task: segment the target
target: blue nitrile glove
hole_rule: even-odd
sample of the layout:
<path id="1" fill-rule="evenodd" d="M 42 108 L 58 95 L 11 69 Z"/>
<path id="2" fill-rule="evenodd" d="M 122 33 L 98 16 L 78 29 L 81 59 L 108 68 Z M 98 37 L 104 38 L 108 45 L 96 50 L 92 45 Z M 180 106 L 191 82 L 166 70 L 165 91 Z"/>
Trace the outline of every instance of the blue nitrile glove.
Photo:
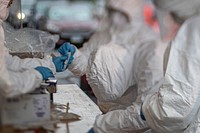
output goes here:
<path id="1" fill-rule="evenodd" d="M 95 133 L 92 127 L 87 133 Z"/>
<path id="2" fill-rule="evenodd" d="M 68 56 L 69 51 L 71 54 L 71 56 L 69 58 L 68 64 L 71 64 L 74 58 L 75 57 L 73 57 L 76 50 L 75 46 L 74 46 L 67 42 L 63 43 L 65 44 L 62 44 L 58 50 L 58 51 L 61 55 L 69 57 Z"/>
<path id="3" fill-rule="evenodd" d="M 60 57 L 55 57 L 53 58 L 53 62 L 56 68 L 56 72 L 62 72 L 65 64 L 65 60 L 67 59 L 67 56 L 62 56 Z"/>
<path id="4" fill-rule="evenodd" d="M 53 73 L 49 68 L 41 66 L 39 66 L 34 69 L 36 70 L 41 73 L 41 74 L 43 78 L 43 80 L 46 80 L 50 77 L 54 77 Z"/>

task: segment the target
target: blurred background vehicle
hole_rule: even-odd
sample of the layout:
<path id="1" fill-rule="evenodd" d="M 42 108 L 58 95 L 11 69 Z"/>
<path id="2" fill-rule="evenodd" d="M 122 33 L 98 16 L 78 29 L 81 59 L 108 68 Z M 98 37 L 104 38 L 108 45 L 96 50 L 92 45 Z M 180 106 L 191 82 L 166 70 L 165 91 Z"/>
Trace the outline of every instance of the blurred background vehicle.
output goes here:
<path id="1" fill-rule="evenodd" d="M 83 43 L 87 41 L 96 30 L 98 26 L 99 21 L 103 13 L 103 6 L 104 0 L 15 0 L 11 7 L 9 16 L 7 20 L 13 27 L 17 29 L 21 28 L 26 27 L 34 28 L 40 30 L 47 31 L 53 34 L 57 34 L 60 36 L 60 40 L 58 41 L 56 46 L 59 47 L 63 42 L 67 41 L 75 44 L 78 48 L 82 46 Z"/>
<path id="2" fill-rule="evenodd" d="M 36 2 L 38 0 L 14 0 L 12 6 L 10 7 L 10 11 L 7 21 L 15 28 L 27 27 L 31 27 L 32 23 L 33 11 L 32 13 L 33 9 L 33 6 Z"/>
<path id="3" fill-rule="evenodd" d="M 50 33 L 59 34 L 62 40 L 66 41 L 66 40 L 74 44 L 77 44 L 78 47 L 80 47 L 79 45 L 88 40 L 93 33 L 94 33 L 97 28 L 98 24 L 98 20 L 96 19 L 94 14 L 93 14 L 95 9 L 93 4 L 90 2 L 83 1 L 79 2 L 75 2 L 61 3 L 54 6 L 51 6 L 48 10 L 47 18 L 46 23 L 46 30 L 50 32 Z"/>

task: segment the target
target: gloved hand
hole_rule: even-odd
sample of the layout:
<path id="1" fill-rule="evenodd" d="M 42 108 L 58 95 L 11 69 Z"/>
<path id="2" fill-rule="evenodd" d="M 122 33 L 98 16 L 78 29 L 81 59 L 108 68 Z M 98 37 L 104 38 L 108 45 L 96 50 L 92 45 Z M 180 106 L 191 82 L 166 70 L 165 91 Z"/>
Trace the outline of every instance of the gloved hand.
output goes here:
<path id="1" fill-rule="evenodd" d="M 34 69 L 37 70 L 39 73 L 40 71 L 41 76 L 42 74 L 43 80 L 46 80 L 50 77 L 54 77 L 53 73 L 52 72 L 49 68 L 41 66 L 39 66 Z"/>
<path id="2" fill-rule="evenodd" d="M 67 42 L 63 43 L 65 44 L 62 44 L 58 50 L 59 53 L 64 56 L 67 56 L 69 59 L 68 64 L 71 64 L 74 58 L 75 57 L 73 57 L 76 50 L 75 46 L 74 46 Z M 71 54 L 71 55 L 72 56 L 68 57 L 68 52 L 72 53 Z"/>
<path id="3" fill-rule="evenodd" d="M 62 56 L 60 57 L 55 57 L 53 58 L 53 62 L 56 68 L 56 72 L 62 72 L 64 69 L 65 61 L 67 58 L 67 56 Z"/>
<path id="4" fill-rule="evenodd" d="M 95 133 L 92 127 L 88 132 L 89 133 Z"/>

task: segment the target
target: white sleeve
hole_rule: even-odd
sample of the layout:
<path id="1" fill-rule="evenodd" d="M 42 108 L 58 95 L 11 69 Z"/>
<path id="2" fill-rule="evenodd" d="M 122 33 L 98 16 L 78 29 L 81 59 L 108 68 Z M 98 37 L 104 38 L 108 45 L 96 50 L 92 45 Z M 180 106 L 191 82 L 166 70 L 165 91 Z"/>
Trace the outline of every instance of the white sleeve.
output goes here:
<path id="1" fill-rule="evenodd" d="M 133 57 L 134 59 L 133 54 L 134 52 L 129 51 L 128 49 L 122 46 L 115 44 L 111 44 L 99 47 L 97 51 L 92 54 L 90 59 L 89 62 L 89 68 L 88 66 L 86 77 L 87 75 L 87 80 L 93 90 L 93 91 L 99 102 L 106 102 L 115 100 L 123 95 L 129 87 L 135 84 L 135 82 L 133 74 L 133 61 L 134 63 Z"/>
<path id="2" fill-rule="evenodd" d="M 138 99 L 136 100 L 143 101 L 148 94 L 153 92 L 157 91 L 157 88 L 154 88 L 163 81 L 164 74 L 163 71 L 163 59 L 165 51 L 167 47 L 168 43 L 164 43 L 159 40 L 152 40 L 150 41 L 149 41 L 144 44 L 139 45 L 139 46 L 135 55 L 136 60 L 134 62 L 134 72 L 137 82 L 138 92 L 137 90 Z"/>
<path id="3" fill-rule="evenodd" d="M 42 76 L 40 73 L 33 69 L 29 68 L 24 67 L 24 69 L 22 65 L 21 67 L 19 66 L 23 64 L 15 64 L 14 62 L 6 65 L 5 56 L 8 55 L 8 54 L 6 50 L 2 42 L 2 44 L 0 44 L 0 66 L 0 95 L 2 95 L 4 97 L 11 97 L 30 92 L 39 87 L 41 82 L 42 82 Z M 15 71 L 11 70 L 11 68 L 16 70 Z M 20 60 L 20 59 L 17 58 L 17 60 Z M 12 60 L 15 61 L 17 61 L 16 60 Z M 9 66 L 12 65 L 14 66 Z M 26 66 L 28 66 L 27 64 Z M 10 69 L 7 69 L 8 68 Z"/>
<path id="4" fill-rule="evenodd" d="M 43 59 L 35 58 L 30 58 L 20 59 L 19 57 L 10 55 L 7 50 L 5 50 L 6 52 L 5 60 L 7 67 L 8 70 L 18 72 L 18 71 L 22 72 L 29 69 L 34 68 L 38 66 L 42 66 L 47 67 L 54 73 L 56 72 L 56 69 L 54 64 L 52 60 L 52 57 L 50 55 L 46 55 Z"/>
<path id="5" fill-rule="evenodd" d="M 95 123 L 93 128 L 94 128 L 95 133 L 124 133 L 139 132 L 143 132 L 149 129 L 145 121 L 141 119 L 140 114 L 141 105 L 139 104 L 134 103 L 133 105 L 128 107 L 124 110 L 114 110 L 107 113 L 106 114 L 97 116 L 96 119 Z"/>
<path id="6" fill-rule="evenodd" d="M 74 74 L 78 76 L 82 76 L 82 75 L 86 74 L 86 72 L 88 65 L 88 61 L 90 57 L 92 52 L 96 50 L 99 46 L 104 45 L 108 43 L 108 40 L 110 40 L 110 36 L 106 34 L 109 34 L 103 31 L 97 31 L 97 32 L 93 34 L 93 35 L 88 42 L 85 43 L 80 49 L 76 49 L 75 56 L 74 54 L 74 59 L 70 65 L 69 65 L 68 69 Z"/>
<path id="7" fill-rule="evenodd" d="M 196 17 L 184 23 L 177 34 L 176 38 L 172 42 L 171 48 L 168 57 L 168 63 L 166 68 L 165 77 L 165 82 L 160 88 L 158 92 L 152 95 L 150 95 L 145 99 L 142 110 L 149 126 L 157 132 L 160 133 L 167 133 L 171 132 L 182 133 L 189 127 L 194 120 L 200 107 L 199 100 L 200 102 L 200 79 L 199 75 L 200 71 L 200 49 L 199 44 L 200 40 L 199 35 L 200 37 L 200 24 L 199 26 L 200 17 Z M 194 129 L 198 127 L 193 126 Z"/>
<path id="8" fill-rule="evenodd" d="M 76 51 L 74 55 L 74 59 L 70 65 L 69 64 L 68 70 L 72 72 L 73 74 L 77 76 L 81 76 L 85 74 L 86 72 L 87 67 L 88 63 L 88 58 L 90 57 L 86 57 L 88 56 L 84 54 L 81 50 L 77 49 L 76 50 Z"/>
<path id="9" fill-rule="evenodd" d="M 0 76 L 1 74 L 0 81 L 0 94 L 5 97 L 11 97 L 16 96 L 18 95 L 27 93 L 32 91 L 36 88 L 40 86 L 40 84 L 42 81 L 42 75 L 35 70 L 34 69 L 30 69 L 23 72 L 15 72 L 7 70 L 6 65 L 2 64 L 1 63 L 0 72 Z"/>

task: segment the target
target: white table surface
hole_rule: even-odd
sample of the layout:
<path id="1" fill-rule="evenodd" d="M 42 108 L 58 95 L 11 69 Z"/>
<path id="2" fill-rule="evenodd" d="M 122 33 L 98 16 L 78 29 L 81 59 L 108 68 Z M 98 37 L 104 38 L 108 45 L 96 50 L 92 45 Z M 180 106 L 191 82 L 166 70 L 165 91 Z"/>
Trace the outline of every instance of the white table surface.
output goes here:
<path id="1" fill-rule="evenodd" d="M 56 133 L 87 133 L 88 130 L 93 127 L 94 122 L 97 115 L 102 113 L 99 109 L 97 105 L 75 84 L 69 84 L 67 85 L 58 85 L 57 88 L 57 93 L 54 94 L 54 103 L 65 104 L 65 106 L 68 101 L 70 107 L 69 112 L 71 112 L 80 115 L 82 119 L 80 121 L 76 121 L 71 123 L 68 123 L 68 130 L 66 124 L 58 124 L 59 128 L 56 131 Z"/>

